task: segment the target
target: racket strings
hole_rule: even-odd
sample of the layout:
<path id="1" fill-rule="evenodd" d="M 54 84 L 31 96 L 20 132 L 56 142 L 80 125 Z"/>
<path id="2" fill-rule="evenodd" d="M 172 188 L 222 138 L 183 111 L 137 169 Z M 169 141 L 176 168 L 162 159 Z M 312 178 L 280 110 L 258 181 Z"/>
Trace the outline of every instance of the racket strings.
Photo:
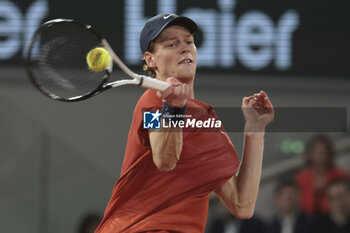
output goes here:
<path id="1" fill-rule="evenodd" d="M 73 23 L 59 23 L 43 28 L 35 35 L 30 51 L 29 60 L 33 79 L 36 84 L 43 91 L 64 99 L 67 99 L 89 94 L 94 91 L 103 83 L 106 76 L 106 71 L 100 72 L 96 72 L 89 70 L 86 60 L 87 53 L 92 49 L 100 45 L 99 39 L 91 32 L 85 28 Z"/>

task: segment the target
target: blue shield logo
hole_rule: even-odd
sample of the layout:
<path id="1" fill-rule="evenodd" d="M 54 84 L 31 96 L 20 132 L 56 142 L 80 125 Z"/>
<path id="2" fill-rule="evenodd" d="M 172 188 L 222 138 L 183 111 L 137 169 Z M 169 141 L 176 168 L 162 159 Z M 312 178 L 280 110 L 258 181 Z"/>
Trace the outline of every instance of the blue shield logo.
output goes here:
<path id="1" fill-rule="evenodd" d="M 158 109 L 156 112 L 151 112 L 147 111 L 143 112 L 143 128 L 146 129 L 159 129 L 161 128 L 161 124 L 160 119 L 161 114 Z"/>

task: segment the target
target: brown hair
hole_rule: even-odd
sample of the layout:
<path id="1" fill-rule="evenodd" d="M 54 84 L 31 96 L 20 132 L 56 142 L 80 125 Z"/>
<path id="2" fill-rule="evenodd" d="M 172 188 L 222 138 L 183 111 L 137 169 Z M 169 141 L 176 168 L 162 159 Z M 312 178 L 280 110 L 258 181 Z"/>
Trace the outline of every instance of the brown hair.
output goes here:
<path id="1" fill-rule="evenodd" d="M 334 163 L 333 164 L 333 159 L 335 155 L 335 151 L 334 146 L 332 142 L 327 136 L 323 135 L 317 135 L 312 138 L 311 138 L 306 147 L 305 156 L 306 154 L 306 164 L 307 166 L 311 166 L 312 164 L 312 162 L 310 158 L 311 153 L 317 143 L 322 143 L 325 147 L 327 152 L 328 160 L 328 168 L 329 168 L 333 167 Z"/>
<path id="2" fill-rule="evenodd" d="M 155 68 L 151 68 L 147 65 L 146 61 L 145 64 L 143 66 L 143 71 L 149 72 L 148 73 L 151 77 L 156 78 L 156 73 L 154 69 Z M 147 51 L 152 52 L 154 51 L 154 44 L 152 41 L 149 47 L 149 50 Z M 145 60 L 143 57 L 142 59 L 145 61 Z"/>

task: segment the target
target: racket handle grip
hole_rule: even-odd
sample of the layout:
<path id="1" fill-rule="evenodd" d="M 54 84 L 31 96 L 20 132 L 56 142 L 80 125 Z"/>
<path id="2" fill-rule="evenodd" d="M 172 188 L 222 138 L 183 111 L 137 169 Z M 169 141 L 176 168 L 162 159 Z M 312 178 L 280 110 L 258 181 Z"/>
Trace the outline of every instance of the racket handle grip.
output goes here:
<path id="1" fill-rule="evenodd" d="M 141 75 L 141 80 L 142 80 L 140 85 L 145 88 L 148 88 L 160 91 L 163 91 L 167 89 L 170 85 L 169 83 L 153 78 L 147 76 Z"/>

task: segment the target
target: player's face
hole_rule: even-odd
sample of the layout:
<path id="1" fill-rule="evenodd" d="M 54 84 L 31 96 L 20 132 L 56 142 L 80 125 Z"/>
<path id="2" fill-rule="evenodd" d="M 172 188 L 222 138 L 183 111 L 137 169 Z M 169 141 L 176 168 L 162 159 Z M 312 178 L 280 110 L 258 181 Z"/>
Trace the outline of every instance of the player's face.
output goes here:
<path id="1" fill-rule="evenodd" d="M 152 56 L 153 66 L 156 72 L 157 76 L 161 79 L 165 79 L 169 77 L 174 77 L 180 80 L 184 81 L 188 81 L 188 79 L 194 79 L 196 71 L 197 57 L 197 50 L 195 45 L 193 36 L 188 30 L 181 26 L 175 25 L 167 28 L 161 33 L 153 43 L 153 51 Z"/>

